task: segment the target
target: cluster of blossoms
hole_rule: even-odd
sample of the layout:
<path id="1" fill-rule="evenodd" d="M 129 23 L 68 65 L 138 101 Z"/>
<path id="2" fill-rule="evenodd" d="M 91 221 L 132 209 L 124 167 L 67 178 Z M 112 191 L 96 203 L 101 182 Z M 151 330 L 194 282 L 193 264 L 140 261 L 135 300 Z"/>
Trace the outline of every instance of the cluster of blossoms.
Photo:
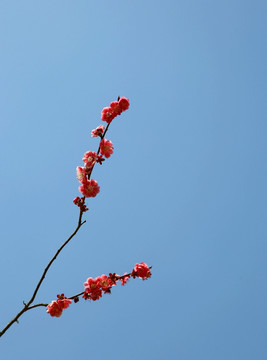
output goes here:
<path id="1" fill-rule="evenodd" d="M 86 300 L 91 300 L 95 301 L 101 298 L 103 293 L 110 293 L 112 287 L 116 285 L 117 281 L 121 281 L 121 285 L 125 285 L 128 280 L 132 277 L 134 278 L 138 277 L 145 280 L 151 277 L 150 267 L 142 261 L 141 263 L 137 263 L 131 273 L 126 273 L 121 276 L 115 273 L 110 273 L 109 276 L 105 275 L 99 276 L 95 278 L 89 277 L 84 284 L 84 292 L 79 294 L 72 297 L 75 303 L 79 301 L 78 296 L 83 294 L 82 297 Z M 71 299 L 67 299 L 63 294 L 57 295 L 58 299 L 47 306 L 47 311 L 51 316 L 55 316 L 57 317 L 61 316 L 63 309 L 66 309 L 72 301 Z"/>
<path id="2" fill-rule="evenodd" d="M 97 162 L 101 165 L 105 158 L 109 158 L 113 152 L 114 148 L 112 142 L 104 137 L 109 125 L 114 118 L 121 113 L 129 108 L 129 99 L 122 97 L 117 101 L 111 102 L 110 107 L 106 107 L 102 110 L 101 117 L 102 120 L 107 122 L 108 124 L 106 128 L 102 125 L 98 126 L 97 128 L 92 130 L 91 135 L 93 137 L 100 137 L 100 142 L 98 152 L 91 151 L 87 151 L 84 155 L 82 159 L 84 166 L 78 166 L 76 169 L 77 180 L 82 184 L 79 187 L 79 191 L 83 194 L 83 198 L 76 197 L 73 201 L 75 205 L 79 206 L 82 212 L 88 210 L 84 204 L 85 198 L 94 197 L 100 192 L 100 188 L 96 180 L 90 179 L 93 168 Z"/>
<path id="3" fill-rule="evenodd" d="M 59 298 L 55 301 L 51 301 L 53 302 L 49 304 L 47 308 L 47 313 L 48 313 L 52 316 L 56 317 L 60 317 L 64 309 L 68 308 L 72 301 L 71 299 L 67 299 L 64 295 L 63 292 L 61 295 L 57 295 L 57 298 Z"/>
<path id="4" fill-rule="evenodd" d="M 116 116 L 121 114 L 122 112 L 127 110 L 129 107 L 129 101 L 127 98 L 123 97 L 119 98 L 118 97 L 118 101 L 111 102 L 109 107 L 106 107 L 102 110 L 101 117 L 102 120 L 108 122 L 106 123 L 111 123 L 111 122 Z"/>
<path id="5" fill-rule="evenodd" d="M 88 210 L 85 204 L 85 198 L 94 197 L 99 193 L 100 188 L 96 180 L 90 179 L 92 171 L 96 163 L 102 164 L 105 159 L 110 157 L 114 150 L 112 142 L 106 139 L 105 135 L 112 120 L 118 115 L 129 108 L 129 100 L 123 96 L 116 101 L 112 102 L 109 107 L 105 107 L 102 111 L 101 115 L 101 119 L 107 122 L 107 127 L 101 125 L 91 131 L 91 137 L 100 137 L 100 144 L 97 152 L 91 151 L 87 151 L 84 155 L 82 159 L 84 166 L 78 166 L 76 169 L 77 178 L 80 183 L 79 190 L 83 195 L 83 197 L 77 197 L 72 201 L 84 212 Z M 61 316 L 63 309 L 67 308 L 73 299 L 75 303 L 79 301 L 80 294 L 86 300 L 91 300 L 95 301 L 101 298 L 103 293 L 105 294 L 111 292 L 111 288 L 116 285 L 119 280 L 121 285 L 125 285 L 129 279 L 138 277 L 144 280 L 149 278 L 151 275 L 151 271 L 147 264 L 142 262 L 135 265 L 135 266 L 131 273 L 126 273 L 121 276 L 115 273 L 110 273 L 109 276 L 104 274 L 95 278 L 89 277 L 84 284 L 84 291 L 70 298 L 66 298 L 63 294 L 57 295 L 58 299 L 47 306 L 47 312 L 52 316 L 58 317 Z"/>

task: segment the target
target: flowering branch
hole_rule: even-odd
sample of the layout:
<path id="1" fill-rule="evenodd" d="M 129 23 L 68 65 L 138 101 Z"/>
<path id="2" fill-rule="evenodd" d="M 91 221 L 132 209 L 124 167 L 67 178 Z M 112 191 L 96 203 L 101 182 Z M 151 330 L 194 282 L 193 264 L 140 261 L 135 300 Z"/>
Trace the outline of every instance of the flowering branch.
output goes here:
<path id="1" fill-rule="evenodd" d="M 30 299 L 27 303 L 23 302 L 24 306 L 20 312 L 12 319 L 0 333 L 0 337 L 27 311 L 42 306 L 47 307 L 47 311 L 51 316 L 60 317 L 64 309 L 68 308 L 72 301 L 78 302 L 81 295 L 86 300 L 97 300 L 101 297 L 103 293 L 110 293 L 112 288 L 120 280 L 122 285 L 126 284 L 130 277 L 134 278 L 138 277 L 144 280 L 149 278 L 151 275 L 150 267 L 143 263 L 136 264 L 132 272 L 121 275 L 114 273 L 110 273 L 109 276 L 105 275 L 100 276 L 94 279 L 90 277 L 84 284 L 84 291 L 68 298 L 65 297 L 63 293 L 57 296 L 57 300 L 53 301 L 49 304 L 43 303 L 32 305 L 49 269 L 60 253 L 63 249 L 77 233 L 86 220 L 82 221 L 83 212 L 89 211 L 85 203 L 85 198 L 94 197 L 99 193 L 100 188 L 96 180 L 91 179 L 91 174 L 96 163 L 102 164 L 105 159 L 110 157 L 114 150 L 112 142 L 106 139 L 105 136 L 112 120 L 118 115 L 129 108 L 129 100 L 124 97 L 119 97 L 117 101 L 112 102 L 109 107 L 103 109 L 101 115 L 101 119 L 107 122 L 106 129 L 102 124 L 91 132 L 92 137 L 100 137 L 98 152 L 88 151 L 83 156 L 84 167 L 78 166 L 76 169 L 78 181 L 80 182 L 79 190 L 83 195 L 83 197 L 76 197 L 73 201 L 80 209 L 78 223 L 76 229 L 57 251 L 44 270 L 42 275 Z"/>
<path id="2" fill-rule="evenodd" d="M 125 285 L 127 281 L 128 281 L 130 277 L 136 277 L 136 276 L 140 277 L 144 280 L 150 277 L 151 275 L 150 268 L 151 270 L 152 266 L 148 267 L 143 263 L 139 264 L 135 264 L 141 266 L 139 265 L 143 264 L 143 269 L 141 274 L 140 269 L 136 273 L 135 269 L 130 273 L 125 273 L 125 274 L 121 276 L 117 274 L 111 274 L 109 275 L 110 279 L 115 278 L 115 281 L 121 280 L 121 285 Z M 83 291 L 79 293 L 74 295 L 67 298 L 66 299 L 74 300 L 76 304 L 79 300 L 79 296 L 84 295 L 86 291 Z M 31 309 L 42 306 L 46 307 L 50 304 L 45 303 L 41 303 L 29 307 L 28 310 Z M 62 295 L 57 295 L 60 297 L 65 294 L 60 294 Z M 101 277 L 97 278 L 95 279 L 101 279 Z M 102 275 L 102 277 L 104 276 L 106 275 Z M 115 285 L 114 283 L 113 286 Z"/>
<path id="3" fill-rule="evenodd" d="M 122 286 L 126 284 L 126 282 L 131 278 L 129 277 L 133 277 L 135 278 L 136 276 L 140 277 L 144 280 L 150 277 L 151 275 L 150 268 L 151 270 L 152 266 L 148 267 L 147 266 L 146 264 L 142 263 L 140 263 L 145 265 L 145 270 L 143 274 L 141 274 L 142 276 L 136 274 L 135 270 L 134 270 L 130 273 L 125 273 L 124 275 L 120 276 L 116 274 L 115 275 L 116 281 L 121 280 L 121 284 Z M 68 297 L 68 299 L 72 299 L 76 302 L 78 302 L 77 300 L 75 301 L 79 296 L 84 295 L 85 291 L 84 291 L 70 297 Z M 109 274 L 109 275 L 114 277 L 114 274 Z M 140 267 L 140 264 L 136 264 L 136 266 L 139 265 Z"/>

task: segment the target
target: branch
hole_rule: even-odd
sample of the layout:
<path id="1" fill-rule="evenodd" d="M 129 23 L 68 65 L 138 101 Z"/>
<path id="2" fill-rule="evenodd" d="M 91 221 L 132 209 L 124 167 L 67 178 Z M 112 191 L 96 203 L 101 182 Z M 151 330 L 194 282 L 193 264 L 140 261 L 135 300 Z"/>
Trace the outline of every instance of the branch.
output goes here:
<path id="1" fill-rule="evenodd" d="M 42 306 L 47 307 L 48 305 L 49 304 L 41 303 L 39 304 L 33 305 L 28 308 L 28 310 L 38 307 Z"/>
<path id="2" fill-rule="evenodd" d="M 13 325 L 16 322 L 18 322 L 18 320 L 22 314 L 29 310 L 39 306 L 46 306 L 49 304 L 39 304 L 31 306 L 30 306 L 33 302 L 35 299 L 39 289 L 41 285 L 44 280 L 47 273 L 52 264 L 63 249 L 76 234 L 79 230 L 80 228 L 86 221 L 82 222 L 83 208 L 80 208 L 79 218 L 78 220 L 78 224 L 75 230 L 59 249 L 57 251 L 46 267 L 36 287 L 30 300 L 26 303 L 24 303 L 24 307 L 6 326 L 0 333 L 0 337 L 7 331 L 9 327 Z M 110 125 L 110 122 L 106 127 L 103 134 L 100 137 L 101 141 L 104 137 Z M 94 166 L 91 169 L 90 173 L 88 175 L 88 179 L 90 179 Z M 99 156 L 100 150 L 100 143 L 98 149 L 97 153 Z"/>
<path id="3" fill-rule="evenodd" d="M 80 210 L 79 220 L 78 223 L 77 227 L 73 233 L 72 234 L 58 250 L 45 269 L 42 276 L 37 285 L 32 297 L 28 303 L 27 304 L 27 308 L 33 302 L 42 283 L 49 269 L 52 264 L 56 259 L 59 254 L 62 250 L 68 243 L 76 234 L 80 228 L 86 221 L 81 222 L 82 218 L 82 210 Z"/>
<path id="4" fill-rule="evenodd" d="M 31 306 L 30 306 L 34 300 L 40 287 L 42 283 L 45 278 L 46 274 L 54 261 L 55 261 L 57 257 L 62 250 L 68 243 L 76 234 L 80 228 L 86 221 L 82 221 L 82 210 L 80 210 L 78 224 L 75 230 L 59 249 L 57 251 L 46 267 L 37 285 L 30 300 L 25 304 L 24 302 L 24 308 L 12 319 L 0 333 L 0 337 L 8 330 L 10 326 L 11 326 L 16 322 L 18 322 L 18 320 L 22 315 L 25 312 L 38 306 L 46 306 L 49 304 L 39 304 Z"/>
<path id="5" fill-rule="evenodd" d="M 23 313 L 34 308 L 42 306 L 48 306 L 48 304 L 43 303 L 31 305 L 34 301 L 39 290 L 39 289 L 43 282 L 48 271 L 55 260 L 60 253 L 63 249 L 76 234 L 80 228 L 86 221 L 82 222 L 82 218 L 83 212 L 88 210 L 84 203 L 86 197 L 90 197 L 95 195 L 90 194 L 85 196 L 83 191 L 80 190 L 84 196 L 83 198 L 79 198 L 75 198 L 73 202 L 80 207 L 79 217 L 77 226 L 73 233 L 70 236 L 57 251 L 50 261 L 44 270 L 42 275 L 35 289 L 31 298 L 27 303 L 23 302 L 24 306 L 20 312 L 12 319 L 0 333 L 0 337 L 21 317 Z M 91 175 L 96 162 L 102 164 L 103 159 L 102 156 L 109 157 L 113 150 L 112 143 L 107 141 L 111 145 L 112 149 L 106 153 L 101 151 L 101 156 L 99 156 L 100 151 L 101 147 L 101 141 L 104 141 L 104 137 L 108 129 L 113 118 L 120 114 L 129 108 L 129 100 L 125 98 L 118 97 L 118 101 L 111 103 L 111 107 L 103 109 L 101 118 L 108 123 L 102 135 L 101 134 L 97 135 L 101 138 L 97 153 L 97 160 L 92 167 L 87 169 L 91 170 L 86 173 L 88 180 L 90 180 Z M 130 275 L 131 274 L 126 274 L 122 276 L 116 275 L 117 280 L 118 280 Z M 72 299 L 85 293 L 82 292 L 70 298 Z M 97 190 L 99 193 L 99 186 Z M 95 180 L 91 180 L 92 183 Z"/>

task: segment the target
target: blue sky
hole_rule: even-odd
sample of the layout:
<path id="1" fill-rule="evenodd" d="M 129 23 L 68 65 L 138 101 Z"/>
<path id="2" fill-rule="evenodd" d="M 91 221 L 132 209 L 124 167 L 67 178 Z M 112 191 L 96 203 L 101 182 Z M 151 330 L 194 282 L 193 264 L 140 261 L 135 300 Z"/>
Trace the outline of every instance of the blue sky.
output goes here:
<path id="1" fill-rule="evenodd" d="M 4 360 L 62 358 L 110 359 L 267 360 L 266 215 L 266 41 L 266 2 L 262 1 L 105 1 L 1 1 L 0 5 L 0 136 L 2 176 L 0 180 L 1 202 L 0 282 L 1 286 L 1 329 L 21 308 L 22 302 L 29 300 L 45 266 L 58 248 L 76 227 L 78 212 L 71 200 L 79 195 L 75 167 L 81 166 L 84 152 L 97 149 L 98 141 L 90 136 L 91 130 L 101 124 L 100 111 L 119 95 L 130 98 L 130 109 L 114 120 L 107 135 L 114 145 L 114 154 L 100 167 L 95 168 L 93 178 L 97 180 L 101 188 L 100 194 L 87 202 L 90 211 L 84 216 L 87 222 L 52 266 L 37 296 L 36 302 L 49 302 L 62 292 L 69 296 L 83 290 L 83 282 L 90 276 L 95 277 L 104 273 L 131 271 L 135 263 L 143 261 L 152 266 L 152 278 L 147 281 L 130 280 L 125 287 L 118 286 L 97 302 L 81 301 L 65 310 L 61 318 L 51 318 L 42 307 L 29 311 L 1 339 L 1 356 Z"/>

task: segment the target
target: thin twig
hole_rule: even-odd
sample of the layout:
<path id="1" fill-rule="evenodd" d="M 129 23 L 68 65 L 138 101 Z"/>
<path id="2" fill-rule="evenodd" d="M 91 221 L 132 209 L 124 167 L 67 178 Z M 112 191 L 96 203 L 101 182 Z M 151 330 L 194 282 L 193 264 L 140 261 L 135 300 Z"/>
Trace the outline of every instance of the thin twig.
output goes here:
<path id="1" fill-rule="evenodd" d="M 47 307 L 49 304 L 44 303 L 40 303 L 40 304 L 33 305 L 28 308 L 28 310 L 38 307 L 43 306 L 43 307 Z"/>
<path id="2" fill-rule="evenodd" d="M 29 307 L 29 305 L 33 302 L 42 283 L 45 277 L 47 272 L 52 264 L 56 259 L 58 255 L 62 250 L 68 243 L 76 234 L 80 228 L 86 221 L 81 222 L 82 218 L 82 210 L 80 210 L 79 220 L 78 223 L 77 227 L 70 237 L 66 240 L 64 244 L 59 248 L 53 258 L 52 258 L 47 266 L 44 271 L 42 276 L 39 281 L 36 287 L 32 297 L 26 306 Z"/>

